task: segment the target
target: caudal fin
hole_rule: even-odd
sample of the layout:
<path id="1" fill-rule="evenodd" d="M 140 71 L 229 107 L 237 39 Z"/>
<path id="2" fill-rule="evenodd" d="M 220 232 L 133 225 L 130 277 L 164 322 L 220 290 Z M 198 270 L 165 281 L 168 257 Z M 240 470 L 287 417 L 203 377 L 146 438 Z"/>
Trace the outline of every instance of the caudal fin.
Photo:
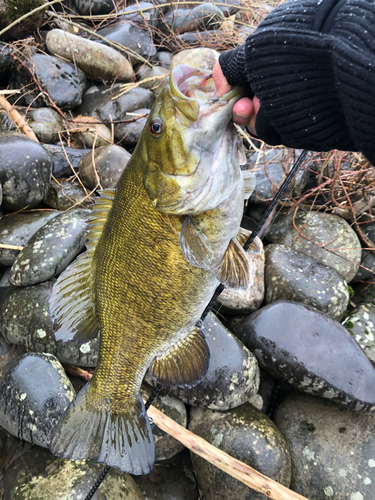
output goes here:
<path id="1" fill-rule="evenodd" d="M 108 404 L 103 400 L 103 409 L 97 404 L 91 402 L 92 398 L 89 391 L 89 383 L 80 392 L 67 409 L 54 432 L 50 445 L 50 451 L 57 456 L 74 460 L 83 459 L 92 459 L 110 466 L 135 475 L 148 474 L 153 470 L 155 458 L 155 446 L 150 425 L 143 402 L 140 396 L 125 411 L 116 414 L 107 410 Z"/>

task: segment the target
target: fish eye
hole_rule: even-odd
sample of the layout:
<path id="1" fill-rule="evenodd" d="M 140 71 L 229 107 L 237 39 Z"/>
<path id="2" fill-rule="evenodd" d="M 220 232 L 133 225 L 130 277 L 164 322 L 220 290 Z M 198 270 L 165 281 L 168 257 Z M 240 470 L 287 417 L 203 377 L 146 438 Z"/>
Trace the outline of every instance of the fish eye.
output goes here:
<path id="1" fill-rule="evenodd" d="M 155 118 L 150 124 L 150 131 L 152 135 L 157 136 L 161 134 L 163 127 L 163 123 L 161 119 L 159 118 Z"/>

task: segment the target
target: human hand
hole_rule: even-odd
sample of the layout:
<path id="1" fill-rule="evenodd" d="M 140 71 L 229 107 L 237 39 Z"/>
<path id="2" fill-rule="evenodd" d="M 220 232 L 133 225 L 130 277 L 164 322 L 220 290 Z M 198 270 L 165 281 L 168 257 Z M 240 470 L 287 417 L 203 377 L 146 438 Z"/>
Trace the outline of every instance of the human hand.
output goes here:
<path id="1" fill-rule="evenodd" d="M 246 126 L 250 133 L 251 134 L 256 136 L 255 124 L 256 116 L 260 107 L 260 101 L 255 95 L 253 99 L 246 97 L 244 97 L 237 101 L 233 108 L 233 114 L 232 118 L 235 123 L 242 126 Z M 231 88 L 226 79 L 221 69 L 219 62 L 217 61 L 214 66 L 212 74 L 217 91 L 217 95 L 220 96 L 228 92 Z"/>

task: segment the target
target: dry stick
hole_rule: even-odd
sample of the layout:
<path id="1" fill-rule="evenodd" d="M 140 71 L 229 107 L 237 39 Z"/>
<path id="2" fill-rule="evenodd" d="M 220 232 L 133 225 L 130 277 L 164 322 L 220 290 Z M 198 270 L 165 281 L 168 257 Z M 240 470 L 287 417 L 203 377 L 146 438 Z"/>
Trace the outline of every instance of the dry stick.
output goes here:
<path id="1" fill-rule="evenodd" d="M 17 129 L 21 128 L 25 135 L 26 135 L 37 142 L 39 141 L 35 134 L 23 117 L 20 114 L 4 97 L 0 95 L 0 105 L 6 112 L 9 118 L 16 127 Z"/>
<path id="2" fill-rule="evenodd" d="M 17 250 L 21 250 L 24 248 L 21 246 L 17 246 L 13 245 L 3 244 L 0 243 L 0 248 L 4 249 Z"/>
<path id="3" fill-rule="evenodd" d="M 158 410 L 152 406 L 147 411 L 148 415 L 159 428 L 171 435 L 196 454 L 220 469 L 229 474 L 251 488 L 265 495 L 272 500 L 309 500 L 302 496 L 260 473 L 254 469 L 234 458 L 210 444 L 206 441 L 178 424 Z"/>

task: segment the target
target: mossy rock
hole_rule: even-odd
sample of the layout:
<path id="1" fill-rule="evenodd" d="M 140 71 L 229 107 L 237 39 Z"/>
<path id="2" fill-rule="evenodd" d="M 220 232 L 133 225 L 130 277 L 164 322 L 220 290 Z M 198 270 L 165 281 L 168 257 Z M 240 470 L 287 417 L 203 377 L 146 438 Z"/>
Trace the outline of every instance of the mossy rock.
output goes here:
<path id="1" fill-rule="evenodd" d="M 2 30 L 17 19 L 37 8 L 44 4 L 44 0 L 0 0 L 0 30 Z M 43 10 L 29 17 L 6 32 L 1 37 L 1 39 L 7 41 L 15 40 L 20 38 L 24 38 L 29 34 L 33 33 L 38 27 L 41 22 L 43 15 Z"/>

